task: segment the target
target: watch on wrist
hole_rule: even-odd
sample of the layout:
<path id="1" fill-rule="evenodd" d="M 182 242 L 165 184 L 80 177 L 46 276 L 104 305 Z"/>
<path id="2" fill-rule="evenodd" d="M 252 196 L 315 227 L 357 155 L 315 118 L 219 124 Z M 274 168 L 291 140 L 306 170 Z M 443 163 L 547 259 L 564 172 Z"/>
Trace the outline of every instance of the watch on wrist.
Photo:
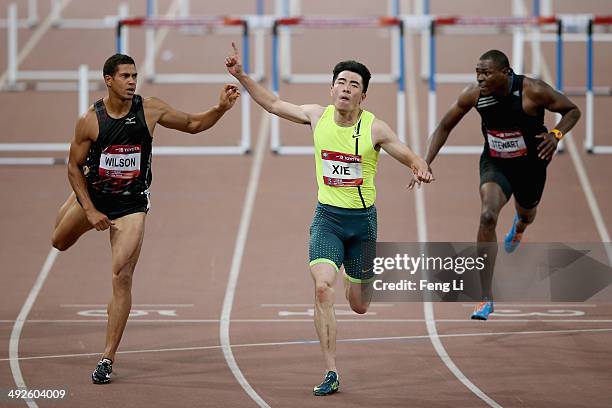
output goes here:
<path id="1" fill-rule="evenodd" d="M 555 128 L 550 131 L 559 142 L 563 137 L 564 136 L 562 132 L 559 130 Z"/>

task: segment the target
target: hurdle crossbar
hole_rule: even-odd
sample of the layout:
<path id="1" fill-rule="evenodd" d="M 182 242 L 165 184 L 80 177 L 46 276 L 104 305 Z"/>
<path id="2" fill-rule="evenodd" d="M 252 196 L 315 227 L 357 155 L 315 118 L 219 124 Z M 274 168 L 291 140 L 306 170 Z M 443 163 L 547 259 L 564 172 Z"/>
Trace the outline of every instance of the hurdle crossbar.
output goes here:
<path id="1" fill-rule="evenodd" d="M 397 78 L 390 78 L 390 75 L 373 75 L 371 83 L 388 81 L 392 79 L 398 85 L 397 100 L 397 135 L 403 143 L 406 139 L 405 130 L 405 83 L 404 26 L 402 19 L 395 17 L 349 17 L 345 18 L 315 17 L 292 17 L 276 19 L 273 26 L 272 77 L 273 92 L 278 96 L 280 83 L 279 60 L 279 28 L 285 26 L 312 28 L 352 28 L 357 27 L 364 28 L 399 27 L 399 58 L 397 58 L 399 66 Z M 281 144 L 279 117 L 272 115 L 271 128 L 271 150 L 278 154 L 296 155 L 311 154 L 315 151 L 313 146 L 290 146 Z M 303 74 L 300 78 L 299 74 L 292 74 L 293 78 L 290 83 L 329 83 L 330 79 L 329 74 L 323 77 Z"/>

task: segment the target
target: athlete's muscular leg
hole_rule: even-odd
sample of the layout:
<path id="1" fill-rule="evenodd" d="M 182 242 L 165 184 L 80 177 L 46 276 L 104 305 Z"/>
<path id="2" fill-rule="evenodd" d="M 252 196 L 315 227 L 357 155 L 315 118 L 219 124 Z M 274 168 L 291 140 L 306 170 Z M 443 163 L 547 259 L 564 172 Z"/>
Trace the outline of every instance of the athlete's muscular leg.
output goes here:
<path id="1" fill-rule="evenodd" d="M 76 202 L 77 202 L 75 193 L 71 191 L 71 193 L 67 199 L 64 203 L 60 208 L 56 217 L 55 227 L 57 227 L 63 218 L 70 207 Z"/>
<path id="2" fill-rule="evenodd" d="M 145 213 L 141 212 L 124 216 L 115 220 L 115 224 L 111 228 L 110 236 L 112 252 L 112 299 L 107 308 L 108 318 L 105 350 L 103 357 L 114 359 L 130 312 L 132 301 L 131 296 L 132 278 L 135 267 L 139 257 L 144 235 Z"/>
<path id="3" fill-rule="evenodd" d="M 315 287 L 315 304 L 314 321 L 316 330 L 318 335 L 326 366 L 327 371 L 336 371 L 336 322 L 334 308 L 334 285 L 337 273 L 335 266 L 327 263 L 318 263 L 310 267 L 311 275 L 314 281 Z"/>
<path id="4" fill-rule="evenodd" d="M 345 296 L 351 307 L 354 312 L 360 314 L 365 314 L 369 307 L 372 295 L 372 283 L 361 283 L 351 282 L 346 275 L 344 280 L 345 290 Z"/>
<path id="5" fill-rule="evenodd" d="M 55 226 L 52 236 L 52 246 L 61 251 L 67 250 L 70 247 L 77 241 L 79 237 L 92 228 L 83 209 L 77 201 L 74 193 L 72 193 L 61 207 L 57 214 Z"/>
<path id="6" fill-rule="evenodd" d="M 532 224 L 535 219 L 537 211 L 537 207 L 531 208 L 532 209 L 527 209 L 521 206 L 515 200 L 515 206 L 519 219 L 516 226 L 516 230 L 517 234 L 522 234 L 529 225 Z"/>
<path id="7" fill-rule="evenodd" d="M 480 189 L 481 205 L 481 211 L 479 227 L 477 236 L 478 252 L 478 256 L 486 256 L 485 268 L 481 272 L 481 282 L 482 296 L 491 299 L 492 297 L 491 288 L 495 262 L 497 253 L 497 244 L 496 227 L 499 214 L 502 208 L 508 200 L 502 189 L 498 184 L 492 182 L 488 182 L 481 185 Z"/>

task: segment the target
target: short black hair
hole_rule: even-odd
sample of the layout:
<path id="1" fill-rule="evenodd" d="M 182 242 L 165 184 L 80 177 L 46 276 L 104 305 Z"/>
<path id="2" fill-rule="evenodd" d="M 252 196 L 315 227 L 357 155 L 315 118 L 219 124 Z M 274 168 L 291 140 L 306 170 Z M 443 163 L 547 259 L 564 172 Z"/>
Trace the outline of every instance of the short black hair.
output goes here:
<path id="1" fill-rule="evenodd" d="M 362 79 L 363 83 L 363 93 L 366 93 L 371 78 L 371 74 L 366 66 L 356 61 L 352 60 L 349 60 L 340 62 L 334 67 L 333 72 L 332 84 L 335 83 L 336 78 L 340 73 L 344 71 L 348 71 L 356 73 L 360 75 Z"/>
<path id="2" fill-rule="evenodd" d="M 135 66 L 134 60 L 129 55 L 121 54 L 117 53 L 108 58 L 104 64 L 103 69 L 103 76 L 109 75 L 111 77 L 115 75 L 119 67 L 117 66 L 126 64 Z"/>
<path id="3" fill-rule="evenodd" d="M 502 69 L 510 67 L 509 61 L 506 55 L 501 51 L 494 49 L 488 51 L 481 55 L 480 60 L 489 60 L 493 61 L 498 69 Z"/>

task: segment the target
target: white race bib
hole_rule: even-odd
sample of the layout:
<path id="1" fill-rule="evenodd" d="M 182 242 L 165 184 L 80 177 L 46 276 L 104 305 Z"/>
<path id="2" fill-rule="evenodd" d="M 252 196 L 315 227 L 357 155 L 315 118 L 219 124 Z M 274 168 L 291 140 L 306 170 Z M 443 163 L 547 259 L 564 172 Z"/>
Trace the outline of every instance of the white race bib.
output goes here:
<path id="1" fill-rule="evenodd" d="M 526 156 L 528 152 L 522 132 L 520 130 L 508 131 L 503 131 L 487 130 L 487 136 L 489 147 L 491 157 L 506 158 L 513 158 L 522 156 Z"/>
<path id="2" fill-rule="evenodd" d="M 100 157 L 99 168 L 98 172 L 100 176 L 121 179 L 133 179 L 140 175 L 141 145 L 112 145 L 105 148 Z"/>
<path id="3" fill-rule="evenodd" d="M 321 153 L 323 180 L 325 185 L 335 187 L 358 186 L 363 184 L 362 167 L 362 157 L 359 155 L 322 150 Z"/>

